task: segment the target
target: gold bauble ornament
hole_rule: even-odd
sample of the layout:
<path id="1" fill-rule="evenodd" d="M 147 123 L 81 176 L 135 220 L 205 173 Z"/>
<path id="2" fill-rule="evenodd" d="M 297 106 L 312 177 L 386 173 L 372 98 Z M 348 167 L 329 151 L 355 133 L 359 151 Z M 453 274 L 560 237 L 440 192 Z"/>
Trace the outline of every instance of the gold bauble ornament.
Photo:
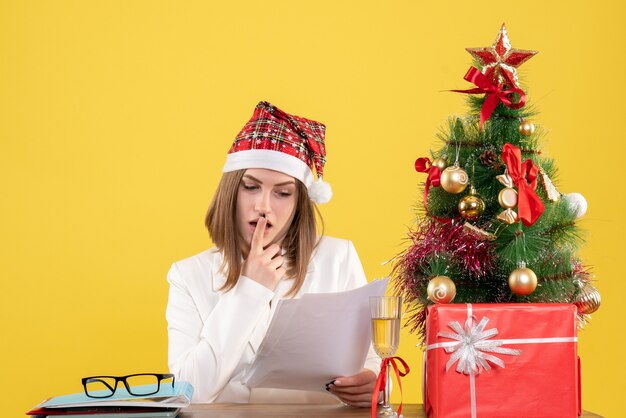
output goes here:
<path id="1" fill-rule="evenodd" d="M 442 172 L 447 166 L 447 161 L 445 156 L 443 156 L 436 159 L 432 162 L 432 165 L 438 167 Z"/>
<path id="2" fill-rule="evenodd" d="M 456 295 L 456 287 L 453 281 L 449 277 L 445 276 L 436 276 L 430 280 L 427 287 L 427 291 L 428 299 L 436 303 L 448 303 L 452 301 Z"/>
<path id="3" fill-rule="evenodd" d="M 585 284 L 581 289 L 574 303 L 578 309 L 578 313 L 583 314 L 591 314 L 598 310 L 600 306 L 601 302 L 601 298 L 600 294 L 597 289 L 590 284 Z"/>
<path id="4" fill-rule="evenodd" d="M 463 192 L 466 188 L 469 182 L 469 178 L 465 170 L 460 167 L 456 162 L 454 166 L 448 167 L 441 173 L 440 180 L 440 185 L 446 192 L 456 194 Z"/>
<path id="5" fill-rule="evenodd" d="M 464 219 L 469 220 L 476 220 L 481 216 L 485 209 L 485 203 L 482 199 L 476 192 L 475 188 L 471 185 L 469 194 L 465 196 L 459 201 L 458 205 L 458 209 L 460 214 Z"/>
<path id="6" fill-rule="evenodd" d="M 512 188 L 506 188 L 502 189 L 499 193 L 498 197 L 498 201 L 501 207 L 507 209 L 515 208 L 518 202 L 518 198 L 516 190 Z"/>
<path id="7" fill-rule="evenodd" d="M 525 267 L 526 264 L 520 263 L 520 267 L 514 270 L 510 275 L 507 281 L 512 292 L 518 295 L 523 296 L 530 295 L 536 289 L 538 281 L 535 273 L 530 269 Z"/>
<path id="8" fill-rule="evenodd" d="M 526 137 L 530 136 L 534 133 L 535 129 L 535 127 L 533 123 L 526 121 L 522 121 L 522 122 L 519 127 L 519 131 L 522 136 L 526 136 Z"/>

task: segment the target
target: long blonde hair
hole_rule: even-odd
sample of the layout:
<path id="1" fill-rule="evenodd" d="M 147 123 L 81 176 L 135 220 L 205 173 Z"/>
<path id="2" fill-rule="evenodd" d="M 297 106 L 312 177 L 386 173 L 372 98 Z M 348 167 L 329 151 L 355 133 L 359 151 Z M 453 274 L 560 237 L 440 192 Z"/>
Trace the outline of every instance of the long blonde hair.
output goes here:
<path id="1" fill-rule="evenodd" d="M 243 256 L 240 244 L 236 218 L 236 210 L 238 190 L 246 169 L 224 173 L 207 212 L 205 223 L 212 240 L 224 257 L 220 270 L 226 275 L 227 279 L 221 290 L 229 291 L 235 286 L 241 274 Z M 283 241 L 283 246 L 288 264 L 287 277 L 294 279 L 294 283 L 287 295 L 294 296 L 299 290 L 304 282 L 309 263 L 313 252 L 318 243 L 317 226 L 316 219 L 319 219 L 322 235 L 324 227 L 323 220 L 317 206 L 309 199 L 306 186 L 300 181 L 296 179 L 298 194 L 294 217 Z"/>

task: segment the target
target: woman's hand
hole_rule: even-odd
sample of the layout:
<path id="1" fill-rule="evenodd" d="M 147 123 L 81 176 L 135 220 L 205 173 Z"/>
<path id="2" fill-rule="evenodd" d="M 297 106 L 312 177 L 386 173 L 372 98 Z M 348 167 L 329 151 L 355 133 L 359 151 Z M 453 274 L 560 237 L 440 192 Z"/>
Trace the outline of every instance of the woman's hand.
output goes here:
<path id="1" fill-rule="evenodd" d="M 251 239 L 250 249 L 247 257 L 242 266 L 242 274 L 270 289 L 274 290 L 280 280 L 287 271 L 283 266 L 284 261 L 284 257 L 280 255 L 280 246 L 277 244 L 273 244 L 264 249 L 263 246 L 263 240 L 267 219 L 261 216 L 257 223 Z"/>
<path id="2" fill-rule="evenodd" d="M 352 376 L 342 377 L 337 377 L 333 383 L 329 385 L 329 392 L 339 397 L 346 404 L 357 407 L 370 407 L 372 400 L 372 392 L 374 388 L 377 377 L 375 373 L 368 369 L 363 369 L 362 371 Z"/>

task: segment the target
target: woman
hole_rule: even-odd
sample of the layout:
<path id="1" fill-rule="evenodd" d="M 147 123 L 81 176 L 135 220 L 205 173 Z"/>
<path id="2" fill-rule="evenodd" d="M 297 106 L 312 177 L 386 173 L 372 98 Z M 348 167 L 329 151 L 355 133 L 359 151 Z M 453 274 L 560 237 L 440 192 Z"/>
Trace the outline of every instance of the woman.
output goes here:
<path id="1" fill-rule="evenodd" d="M 252 118 L 237 136 L 228 154 L 223 175 L 207 214 L 205 222 L 215 247 L 174 264 L 168 274 L 170 289 L 167 311 L 169 346 L 169 367 L 178 379 L 189 381 L 195 387 L 193 402 L 270 402 L 285 403 L 336 402 L 335 398 L 324 393 L 277 389 L 250 389 L 241 382 L 266 332 L 278 300 L 287 297 L 298 297 L 304 293 L 336 292 L 349 290 L 366 284 L 365 274 L 353 245 L 348 241 L 316 235 L 316 203 L 324 203 L 331 198 L 330 187 L 321 180 L 325 161 L 324 124 L 285 113 L 265 101 L 257 105 Z M 352 376 L 340 376 L 326 389 L 345 403 L 355 406 L 369 407 L 380 360 L 371 348 L 362 372 Z M 318 180 L 314 182 L 313 169 L 317 172 Z"/>

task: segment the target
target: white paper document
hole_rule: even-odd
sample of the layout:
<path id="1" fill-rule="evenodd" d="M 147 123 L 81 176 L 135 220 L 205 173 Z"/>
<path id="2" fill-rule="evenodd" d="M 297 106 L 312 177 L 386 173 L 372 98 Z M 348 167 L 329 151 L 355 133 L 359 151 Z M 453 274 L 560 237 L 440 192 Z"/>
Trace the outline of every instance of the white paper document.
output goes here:
<path id="1" fill-rule="evenodd" d="M 325 391 L 325 384 L 339 376 L 351 376 L 361 371 L 371 343 L 371 327 L 369 301 L 369 296 L 384 296 L 389 278 L 376 280 L 362 287 L 348 291 L 336 293 L 304 294 L 301 299 L 284 299 L 279 301 L 265 337 L 258 349 L 255 359 L 248 371 L 245 379 L 246 385 L 252 388 L 275 388 L 317 391 Z"/>

